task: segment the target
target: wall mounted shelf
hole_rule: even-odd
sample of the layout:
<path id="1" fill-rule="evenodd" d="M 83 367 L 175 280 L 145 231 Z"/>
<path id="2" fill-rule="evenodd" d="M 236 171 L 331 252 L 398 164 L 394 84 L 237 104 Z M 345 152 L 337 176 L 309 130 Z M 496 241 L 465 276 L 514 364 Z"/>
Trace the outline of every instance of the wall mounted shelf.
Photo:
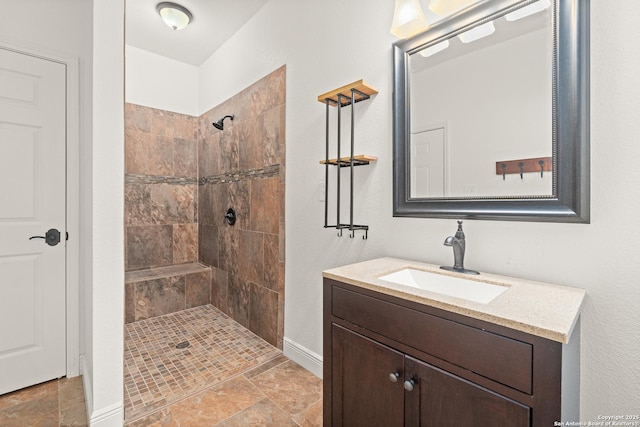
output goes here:
<path id="1" fill-rule="evenodd" d="M 319 163 L 322 164 L 338 165 L 341 167 L 351 167 L 351 157 L 349 156 L 338 158 L 340 159 L 335 158 L 327 160 L 320 160 Z M 374 156 L 361 155 L 357 155 L 353 157 L 354 166 L 368 165 L 370 162 L 374 162 L 378 160 L 378 158 Z"/>
<path id="2" fill-rule="evenodd" d="M 333 90 L 318 96 L 318 101 L 324 104 L 329 100 L 332 106 L 337 106 L 339 101 L 343 107 L 352 104 L 352 98 L 354 103 L 369 99 L 370 96 L 378 93 L 377 90 L 364 83 L 363 79 Z M 338 99 L 340 94 L 341 95 L 340 100 Z M 351 93 L 353 89 L 355 92 Z"/>
<path id="3" fill-rule="evenodd" d="M 330 225 L 328 221 L 328 197 L 325 197 L 324 228 L 337 228 L 338 236 L 342 236 L 342 232 L 345 228 L 350 231 L 350 238 L 355 237 L 355 231 L 364 231 L 363 239 L 367 239 L 369 226 L 354 224 L 353 206 L 354 190 L 354 167 L 368 164 L 378 158 L 374 156 L 362 155 L 354 156 L 354 141 L 355 137 L 354 116 L 354 104 L 368 99 L 379 91 L 367 85 L 361 80 L 354 82 L 318 96 L 318 101 L 326 105 L 326 135 L 325 158 L 319 162 L 325 165 L 325 195 L 328 196 L 329 184 L 329 166 L 338 166 L 336 177 L 336 224 Z M 341 196 L 341 176 L 340 169 L 350 167 L 350 183 L 349 223 L 340 222 L 341 208 L 340 204 Z M 347 106 L 351 107 L 350 156 L 341 156 L 341 109 Z M 330 107 L 337 107 L 337 157 L 329 159 L 330 140 L 329 129 Z"/>

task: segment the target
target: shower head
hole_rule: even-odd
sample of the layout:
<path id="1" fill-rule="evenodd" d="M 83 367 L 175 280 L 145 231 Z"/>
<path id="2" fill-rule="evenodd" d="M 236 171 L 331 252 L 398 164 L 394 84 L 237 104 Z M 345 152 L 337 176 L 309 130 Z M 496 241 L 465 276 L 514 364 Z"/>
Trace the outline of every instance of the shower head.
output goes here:
<path id="1" fill-rule="evenodd" d="M 226 118 L 230 118 L 232 120 L 234 119 L 234 115 L 227 115 L 225 116 L 219 120 L 211 124 L 215 127 L 215 128 L 219 130 L 223 130 L 223 123 Z"/>

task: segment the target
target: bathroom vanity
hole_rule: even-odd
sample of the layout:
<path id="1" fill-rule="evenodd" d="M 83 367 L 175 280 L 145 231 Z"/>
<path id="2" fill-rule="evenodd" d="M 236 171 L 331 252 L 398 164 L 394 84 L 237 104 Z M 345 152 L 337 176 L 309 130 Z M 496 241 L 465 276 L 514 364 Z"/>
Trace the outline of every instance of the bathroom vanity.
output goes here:
<path id="1" fill-rule="evenodd" d="M 324 426 L 478 426 L 552 426 L 556 420 L 579 420 L 579 315 L 585 296 L 585 290 L 482 273 L 472 278 L 440 270 L 438 266 L 389 258 L 383 258 L 324 271 Z M 421 272 L 429 282 L 459 278 L 470 286 L 501 286 L 507 288 L 486 303 L 444 294 L 420 283 L 407 284 L 389 274 L 408 269 Z"/>

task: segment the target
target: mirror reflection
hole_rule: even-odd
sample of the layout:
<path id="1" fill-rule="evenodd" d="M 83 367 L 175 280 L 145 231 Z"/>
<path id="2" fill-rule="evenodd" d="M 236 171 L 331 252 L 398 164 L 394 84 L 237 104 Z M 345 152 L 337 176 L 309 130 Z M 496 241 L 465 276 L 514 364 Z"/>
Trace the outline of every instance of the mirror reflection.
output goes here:
<path id="1" fill-rule="evenodd" d="M 549 0 L 542 0 L 459 34 L 454 31 L 449 38 L 440 39 L 409 55 L 408 62 L 410 127 L 408 173 L 410 198 L 467 198 L 543 196 L 554 196 L 552 122 L 553 18 Z"/>

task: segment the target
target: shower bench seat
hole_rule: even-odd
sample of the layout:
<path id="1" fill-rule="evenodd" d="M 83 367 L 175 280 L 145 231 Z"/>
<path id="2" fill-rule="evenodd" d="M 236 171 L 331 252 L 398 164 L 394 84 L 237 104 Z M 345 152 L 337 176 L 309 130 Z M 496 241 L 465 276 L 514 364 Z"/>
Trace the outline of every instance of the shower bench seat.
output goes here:
<path id="1" fill-rule="evenodd" d="M 210 296 L 211 278 L 211 268 L 198 263 L 181 264 L 130 271 L 125 273 L 125 324 L 171 313 L 198 306 L 209 304 L 211 300 Z"/>

